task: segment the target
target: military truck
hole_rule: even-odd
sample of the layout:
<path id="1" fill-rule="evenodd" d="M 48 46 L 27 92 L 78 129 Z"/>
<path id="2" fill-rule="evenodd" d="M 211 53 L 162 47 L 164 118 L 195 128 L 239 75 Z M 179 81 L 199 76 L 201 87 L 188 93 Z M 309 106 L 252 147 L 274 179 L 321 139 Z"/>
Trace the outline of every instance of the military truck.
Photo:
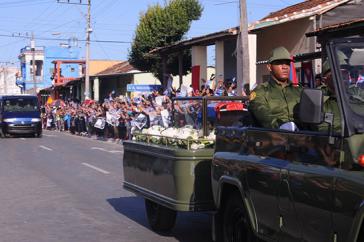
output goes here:
<path id="1" fill-rule="evenodd" d="M 215 135 L 214 130 L 216 126 L 240 126 L 244 121 L 246 110 L 243 103 L 246 99 L 239 97 L 191 97 L 185 98 L 181 97 L 173 99 L 172 128 L 166 128 L 159 126 L 153 126 L 133 134 L 133 140 L 123 142 L 124 150 L 123 164 L 124 172 L 124 180 L 123 185 L 125 189 L 145 198 L 145 204 L 148 221 L 152 229 L 156 231 L 170 231 L 174 226 L 177 212 L 191 212 L 214 211 L 215 207 L 212 196 L 211 181 L 211 162 L 214 152 Z"/>
<path id="2" fill-rule="evenodd" d="M 293 132 L 284 130 L 263 128 L 256 125 L 246 109 L 238 111 L 241 118 L 228 112 L 214 123 L 216 127 L 214 147 L 190 149 L 192 140 L 166 139 L 164 135 L 148 134 L 141 134 L 138 140 L 124 142 L 124 188 L 145 198 L 147 217 L 152 229 L 156 231 L 167 231 L 172 229 L 175 222 L 177 211 L 209 211 L 213 213 L 213 240 L 218 241 L 315 241 L 319 242 L 364 241 L 364 172 L 364 102 L 362 98 L 364 69 L 364 19 L 321 29 L 306 35 L 316 37 L 321 46 L 321 52 L 299 55 L 295 57 L 296 61 L 318 58 L 329 63 L 335 91 L 335 95 L 328 97 L 324 95 L 324 89 L 306 88 L 302 93 L 299 109 L 299 118 L 303 125 L 301 129 Z M 203 105 L 202 115 L 197 115 L 191 120 L 203 120 L 204 137 L 208 137 L 210 128 L 207 99 L 202 99 Z M 325 105 L 328 98 L 336 102 L 338 113 L 329 112 Z M 339 60 L 343 52 L 345 59 L 345 65 Z M 183 146 L 170 146 L 172 142 Z M 339 120 L 339 130 L 334 128 Z M 316 128 L 326 126 L 324 130 Z M 248 104 L 247 100 L 243 99 L 244 104 Z M 179 111 L 176 116 L 184 113 Z"/>
<path id="3" fill-rule="evenodd" d="M 307 127 L 295 132 L 257 127 L 219 127 L 216 132 L 216 144 L 211 171 L 212 188 L 216 212 L 214 218 L 214 240 L 229 241 L 303 241 L 316 242 L 364 241 L 364 111 L 363 85 L 364 63 L 364 19 L 346 23 L 328 27 L 306 34 L 308 37 L 315 36 L 321 45 L 321 52 L 298 56 L 298 58 L 309 57 L 319 58 L 330 65 L 335 94 L 328 97 L 323 95 L 323 89 L 303 89 L 299 108 L 299 119 Z M 337 113 L 326 108 L 328 98 L 337 108 Z M 326 129 L 315 129 L 325 124 Z M 339 130 L 334 128 L 338 121 Z"/>

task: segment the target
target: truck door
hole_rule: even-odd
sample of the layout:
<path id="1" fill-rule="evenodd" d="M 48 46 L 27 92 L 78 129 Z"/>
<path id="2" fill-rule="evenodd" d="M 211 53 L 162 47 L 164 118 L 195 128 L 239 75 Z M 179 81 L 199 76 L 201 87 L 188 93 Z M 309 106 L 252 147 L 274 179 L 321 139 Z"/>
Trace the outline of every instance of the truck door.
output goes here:
<path id="1" fill-rule="evenodd" d="M 289 139 L 288 156 L 291 161 L 287 167 L 288 173 L 283 175 L 282 180 L 286 182 L 289 187 L 289 191 L 293 204 L 285 203 L 287 204 L 280 203 L 280 210 L 284 215 L 284 211 L 290 211 L 293 206 L 300 224 L 303 241 L 318 242 L 333 240 L 332 221 L 332 213 L 334 193 L 333 191 L 334 183 L 334 178 L 337 171 L 335 167 L 339 160 L 339 141 L 334 144 L 329 144 L 328 137 L 299 134 L 292 134 Z M 293 228 L 287 228 L 286 233 L 294 233 Z M 285 214 L 291 216 L 293 214 Z"/>
<path id="2" fill-rule="evenodd" d="M 279 132 L 268 131 L 263 129 L 248 130 L 246 146 L 248 150 L 244 153 L 249 153 L 246 169 L 247 167 L 246 174 L 250 198 L 254 207 L 258 225 L 258 233 L 270 238 L 277 239 L 279 234 L 280 226 L 279 222 L 280 218 L 278 208 L 278 199 L 281 181 L 281 172 L 283 171 L 287 172 L 286 168 L 289 163 L 286 159 L 286 152 L 287 134 Z"/>

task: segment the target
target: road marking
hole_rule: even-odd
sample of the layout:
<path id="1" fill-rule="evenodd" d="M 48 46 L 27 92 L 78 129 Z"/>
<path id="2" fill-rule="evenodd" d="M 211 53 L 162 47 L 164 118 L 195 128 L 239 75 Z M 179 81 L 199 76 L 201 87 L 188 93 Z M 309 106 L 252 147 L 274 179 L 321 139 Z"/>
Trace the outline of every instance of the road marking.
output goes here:
<path id="1" fill-rule="evenodd" d="M 24 138 L 20 138 L 20 140 L 25 140 L 23 141 L 27 140 Z"/>
<path id="2" fill-rule="evenodd" d="M 123 153 L 123 151 L 113 150 L 107 152 L 114 153 Z"/>
<path id="3" fill-rule="evenodd" d="M 39 147 L 46 150 L 51 151 L 52 151 L 54 150 L 50 148 L 42 145 L 39 146 Z"/>
<path id="4" fill-rule="evenodd" d="M 50 137 L 58 137 L 55 135 L 43 134 L 43 136 Z"/>
<path id="5" fill-rule="evenodd" d="M 115 150 L 110 150 L 110 151 L 103 148 L 97 147 L 93 147 L 90 149 L 94 150 L 98 150 L 110 153 L 114 153 L 112 154 L 117 153 L 123 153 L 123 151 Z"/>
<path id="6" fill-rule="evenodd" d="M 95 150 L 99 150 L 107 152 L 108 151 L 103 148 L 97 147 L 93 147 L 90 149 Z"/>
<path id="7" fill-rule="evenodd" d="M 82 165 L 86 166 L 100 172 L 104 174 L 109 174 L 111 173 L 107 171 L 92 165 L 87 163 L 82 163 Z"/>

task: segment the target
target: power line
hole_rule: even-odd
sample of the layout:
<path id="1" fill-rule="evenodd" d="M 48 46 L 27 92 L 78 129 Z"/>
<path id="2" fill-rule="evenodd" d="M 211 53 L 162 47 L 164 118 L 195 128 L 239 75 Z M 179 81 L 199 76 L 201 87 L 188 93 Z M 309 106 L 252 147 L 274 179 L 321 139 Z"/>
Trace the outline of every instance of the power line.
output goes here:
<path id="1" fill-rule="evenodd" d="M 124 41 L 110 40 L 90 40 L 91 42 L 102 43 L 107 43 L 124 44 L 129 44 L 132 42 L 128 41 Z M 34 38 L 37 40 L 58 41 L 67 41 L 70 39 L 62 38 L 53 38 L 39 37 Z M 31 36 L 25 35 L 12 35 L 0 34 L 0 37 L 20 38 L 27 39 L 31 39 Z M 78 41 L 83 42 L 87 41 L 83 39 L 82 40 L 78 40 Z"/>
<path id="2" fill-rule="evenodd" d="M 88 6 L 88 4 L 86 4 L 82 3 L 82 0 L 80 0 L 77 2 L 78 1 L 63 0 L 57 0 L 57 3 L 66 4 L 82 5 Z"/>
<path id="3" fill-rule="evenodd" d="M 48 4 L 49 2 L 49 0 L 41 0 L 37 2 L 29 2 L 28 0 L 26 1 L 22 1 L 7 3 L 1 3 L 0 8 L 0 9 L 11 8 L 18 7 L 33 6 L 37 5 Z"/>

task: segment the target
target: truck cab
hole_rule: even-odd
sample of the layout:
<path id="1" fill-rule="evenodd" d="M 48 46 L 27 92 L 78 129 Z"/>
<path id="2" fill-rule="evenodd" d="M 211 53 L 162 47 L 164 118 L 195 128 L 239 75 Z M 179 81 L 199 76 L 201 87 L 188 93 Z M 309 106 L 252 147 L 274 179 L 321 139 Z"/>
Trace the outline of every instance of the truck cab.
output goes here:
<path id="1" fill-rule="evenodd" d="M 322 46 L 321 52 L 304 55 L 320 59 L 330 66 L 332 93 L 328 96 L 325 89 L 303 89 L 299 108 L 299 117 L 304 127 L 297 131 L 263 128 L 255 125 L 240 128 L 222 127 L 217 129 L 215 151 L 212 163 L 211 178 L 213 197 L 217 211 L 214 217 L 214 239 L 224 241 L 308 241 L 312 242 L 333 241 L 364 241 L 364 80 L 364 37 L 364 20 L 359 20 L 344 24 L 328 27 L 305 35 L 309 37 L 315 36 Z M 327 107 L 329 100 L 336 111 Z"/>
<path id="2" fill-rule="evenodd" d="M 16 135 L 32 134 L 39 138 L 42 134 L 42 129 L 39 104 L 37 96 L 29 95 L 4 95 L 0 96 L 0 123 L 1 127 L 2 135 L 6 136 L 7 134 Z"/>

